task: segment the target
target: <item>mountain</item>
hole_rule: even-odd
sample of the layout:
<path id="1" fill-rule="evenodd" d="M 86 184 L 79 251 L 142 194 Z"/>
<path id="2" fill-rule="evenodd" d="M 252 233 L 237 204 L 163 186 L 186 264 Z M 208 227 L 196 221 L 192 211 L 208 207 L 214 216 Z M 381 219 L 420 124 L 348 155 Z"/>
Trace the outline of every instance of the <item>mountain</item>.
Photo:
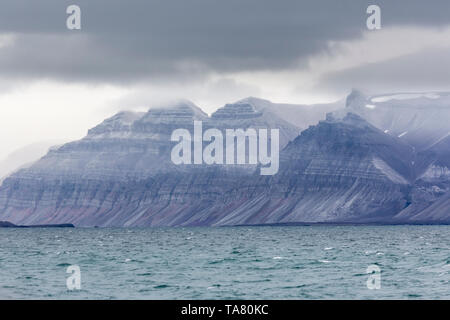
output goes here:
<path id="1" fill-rule="evenodd" d="M 450 136 L 448 136 L 433 145 L 428 149 L 417 154 L 417 178 L 413 185 L 410 198 L 410 205 L 398 214 L 395 218 L 400 221 L 405 220 L 419 222 L 437 223 L 440 222 L 448 222 L 450 214 Z"/>
<path id="2" fill-rule="evenodd" d="M 120 112 L 88 131 L 87 136 L 81 140 L 68 143 L 52 151 L 28 168 L 17 172 L 5 179 L 0 189 L 0 216 L 4 220 L 22 224 L 40 224 L 73 222 L 78 225 L 124 225 L 128 219 L 127 215 L 133 208 L 137 208 L 148 199 L 148 183 L 159 183 L 170 192 L 176 187 L 166 183 L 177 181 L 184 172 L 202 175 L 201 166 L 189 165 L 174 165 L 171 160 L 171 151 L 174 144 L 171 140 L 171 135 L 174 130 L 184 128 L 193 131 L 193 121 L 203 121 L 205 129 L 212 127 L 221 130 L 228 128 L 278 128 L 280 132 L 280 143 L 282 147 L 298 135 L 299 129 L 280 118 L 255 110 L 250 104 L 240 103 L 227 105 L 217 111 L 210 117 L 189 101 L 182 101 L 174 105 L 154 108 L 145 113 Z M 243 169 L 238 166 L 229 167 L 224 165 L 213 169 L 225 171 L 231 177 L 251 174 L 257 169 L 254 165 Z M 115 214 L 117 210 L 125 215 L 116 219 L 106 213 Z"/>
<path id="3" fill-rule="evenodd" d="M 28 168 L 17 171 L 6 179 L 0 189 L 0 219 L 17 224 L 49 224 L 72 223 L 77 226 L 207 226 L 308 223 L 320 222 L 335 223 L 450 223 L 449 198 L 450 185 L 449 168 L 450 139 L 438 125 L 438 133 L 430 132 L 433 119 L 417 105 L 409 114 L 406 107 L 384 105 L 388 100 L 369 107 L 364 104 L 374 100 L 354 90 L 347 98 L 346 106 L 336 111 L 330 106 L 312 111 L 313 115 L 302 123 L 308 127 L 299 134 L 299 126 L 278 116 L 282 109 L 267 101 L 250 98 L 226 105 L 209 116 L 189 101 L 182 101 L 174 105 L 152 108 L 146 113 L 120 112 L 90 130 L 85 138 L 51 150 L 41 159 Z M 171 150 L 175 143 L 171 141 L 171 132 L 182 127 L 193 133 L 194 121 L 201 121 L 203 129 L 216 128 L 222 131 L 235 128 L 278 128 L 280 132 L 280 163 L 278 173 L 272 176 L 260 175 L 260 165 L 175 165 L 171 160 Z M 394 133 L 405 129 L 406 122 L 421 139 Z M 444 100 L 429 108 L 443 116 L 446 112 Z M 308 123 L 327 108 L 333 110 L 316 123 Z M 415 99 L 428 99 L 415 97 L 412 102 L 407 99 L 401 101 L 406 105 L 418 103 Z M 396 120 L 389 123 L 389 116 Z"/>
<path id="4" fill-rule="evenodd" d="M 385 134 L 355 114 L 349 113 L 342 118 L 334 118 L 331 114 L 324 120 L 302 132 L 300 136 L 286 146 L 281 155 L 280 173 L 267 182 L 268 187 L 263 197 L 264 205 L 251 217 L 239 223 L 283 223 L 306 222 L 360 222 L 387 221 L 406 206 L 407 200 L 405 196 L 411 176 L 410 160 L 413 156 L 413 149 L 399 139 Z"/>
<path id="5" fill-rule="evenodd" d="M 450 93 L 443 92 L 437 93 L 402 93 L 367 96 L 357 90 L 353 90 L 346 100 L 346 108 L 334 113 L 338 116 L 350 111 L 356 113 L 387 134 L 398 138 L 414 148 L 414 158 L 412 162 L 413 177 L 411 181 L 411 189 L 408 196 L 408 206 L 396 215 L 394 219 L 400 222 L 404 221 L 429 223 L 446 222 L 450 221 L 450 205 L 448 200 L 450 187 L 450 125 L 447 121 L 450 117 Z"/>
<path id="6" fill-rule="evenodd" d="M 367 96 L 357 90 L 353 90 L 351 94 L 347 97 L 345 112 L 349 112 L 356 113 L 387 134 L 398 137 L 407 143 L 416 148 L 418 152 L 425 150 L 435 144 L 442 139 L 450 135 L 450 127 L 448 121 L 450 117 L 450 93 L 411 93 L 389 94 L 371 96 Z"/>

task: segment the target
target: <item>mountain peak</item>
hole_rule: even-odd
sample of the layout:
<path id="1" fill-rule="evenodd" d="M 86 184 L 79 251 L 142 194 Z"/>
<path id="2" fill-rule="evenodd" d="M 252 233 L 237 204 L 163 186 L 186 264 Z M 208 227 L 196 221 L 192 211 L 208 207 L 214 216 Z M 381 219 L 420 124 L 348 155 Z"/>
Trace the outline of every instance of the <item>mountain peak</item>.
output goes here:
<path id="1" fill-rule="evenodd" d="M 197 106 L 189 100 L 179 100 L 174 103 L 155 107 L 149 109 L 147 113 L 138 121 L 146 124 L 146 122 L 155 123 L 167 123 L 182 122 L 196 120 L 201 120 L 205 119 L 209 116 L 204 112 Z"/>
<path id="2" fill-rule="evenodd" d="M 369 127 L 375 130 L 378 130 L 363 118 L 357 114 L 356 113 L 348 112 L 347 113 L 340 122 L 344 122 L 343 123 L 359 127 Z"/>
<path id="3" fill-rule="evenodd" d="M 238 101 L 235 103 L 246 103 L 251 105 L 257 110 L 262 110 L 273 105 L 273 104 L 271 101 L 264 99 L 250 96 L 250 97 L 245 98 Z"/>
<path id="4" fill-rule="evenodd" d="M 106 119 L 101 123 L 93 128 L 88 130 L 88 136 L 100 134 L 113 131 L 119 131 L 128 130 L 132 123 L 140 118 L 146 113 L 142 112 L 122 111 L 111 117 Z"/>
<path id="5" fill-rule="evenodd" d="M 255 107 L 251 103 L 245 102 L 238 102 L 233 104 L 227 104 L 223 107 L 219 109 L 211 115 L 211 118 L 216 119 L 242 119 L 253 118 L 261 116 L 261 112 L 257 111 Z"/>
<path id="6" fill-rule="evenodd" d="M 359 90 L 355 89 L 352 89 L 352 92 L 347 96 L 346 103 L 346 107 L 355 107 L 364 106 L 367 99 L 366 95 Z"/>

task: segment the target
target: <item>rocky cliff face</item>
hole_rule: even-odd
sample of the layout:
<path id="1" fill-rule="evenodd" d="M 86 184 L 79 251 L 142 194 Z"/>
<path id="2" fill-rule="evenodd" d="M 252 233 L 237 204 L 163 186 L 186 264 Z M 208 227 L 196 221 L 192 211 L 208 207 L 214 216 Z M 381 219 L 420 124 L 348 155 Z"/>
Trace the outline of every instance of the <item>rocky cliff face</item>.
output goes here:
<path id="1" fill-rule="evenodd" d="M 143 114 L 126 112 L 120 113 L 91 129 L 85 138 L 52 150 L 43 158 L 29 168 L 19 171 L 6 179 L 0 188 L 0 219 L 19 224 L 73 223 L 78 226 L 165 226 L 263 224 L 305 222 L 450 222 L 449 205 L 449 140 L 444 135 L 423 149 L 395 134 L 388 134 L 377 119 L 384 116 L 371 115 L 372 123 L 365 120 L 359 106 L 367 101 L 367 97 L 354 92 L 344 110 L 329 115 L 321 121 L 298 134 L 298 128 L 277 116 L 271 106 L 247 100 L 225 106 L 209 117 L 194 105 L 186 101 L 167 108 L 154 108 Z M 174 143 L 170 141 L 170 135 L 177 127 L 192 130 L 194 120 L 203 121 L 203 128 L 279 128 L 282 148 L 280 155 L 280 170 L 275 176 L 260 176 L 258 166 L 200 165 L 174 165 L 170 160 L 170 152 Z"/>

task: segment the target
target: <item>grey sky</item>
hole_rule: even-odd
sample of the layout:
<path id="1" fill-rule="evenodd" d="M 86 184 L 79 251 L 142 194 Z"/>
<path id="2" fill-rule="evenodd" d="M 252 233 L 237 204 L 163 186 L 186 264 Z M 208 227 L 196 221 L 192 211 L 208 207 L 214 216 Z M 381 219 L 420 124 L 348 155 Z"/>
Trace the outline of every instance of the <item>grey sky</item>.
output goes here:
<path id="1" fill-rule="evenodd" d="M 326 102 L 343 98 L 353 87 L 376 93 L 401 91 L 450 90 L 450 1 L 444 0 L 209 0 L 2 0 L 0 4 L 0 159 L 21 146 L 44 140 L 69 140 L 81 138 L 89 128 L 121 109 L 147 110 L 153 103 L 180 98 L 189 99 L 210 113 L 224 104 L 250 96 L 257 96 L 277 102 L 302 103 Z M 381 6 L 382 30 L 369 31 L 366 27 L 367 8 L 370 3 Z M 66 8 L 72 4 L 80 5 L 82 14 L 82 30 L 66 29 Z"/>
<path id="2" fill-rule="evenodd" d="M 445 0 L 427 2 L 414 0 L 379 1 L 353 0 L 316 0 L 312 1 L 292 0 L 182 0 L 133 1 L 103 0 L 43 0 L 37 1 L 3 0 L 0 9 L 0 32 L 16 34 L 14 44 L 1 50 L 0 59 L 0 76 L 6 78 L 28 79 L 47 77 L 67 81 L 121 82 L 126 83 L 141 81 L 188 81 L 199 78 L 210 72 L 224 72 L 289 69 L 306 62 L 306 58 L 316 53 L 327 49 L 328 42 L 359 38 L 365 29 L 366 9 L 369 4 L 378 3 L 382 9 L 383 28 L 398 25 L 441 26 L 449 23 L 450 2 Z M 78 4 L 82 10 L 82 31 L 70 31 L 65 28 L 65 9 L 70 4 Z"/>

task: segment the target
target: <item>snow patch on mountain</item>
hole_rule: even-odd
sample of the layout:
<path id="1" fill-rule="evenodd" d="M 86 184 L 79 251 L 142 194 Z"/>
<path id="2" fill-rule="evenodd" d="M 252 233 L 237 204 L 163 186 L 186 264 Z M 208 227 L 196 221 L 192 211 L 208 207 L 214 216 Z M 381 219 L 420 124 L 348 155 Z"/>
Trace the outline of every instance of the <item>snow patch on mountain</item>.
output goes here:
<path id="1" fill-rule="evenodd" d="M 407 100 L 421 98 L 421 97 L 431 99 L 438 99 L 441 97 L 439 94 L 433 93 L 401 93 L 403 94 L 398 94 L 383 96 L 379 96 L 373 97 L 369 100 L 375 103 L 380 102 L 386 102 L 392 100 Z"/>

